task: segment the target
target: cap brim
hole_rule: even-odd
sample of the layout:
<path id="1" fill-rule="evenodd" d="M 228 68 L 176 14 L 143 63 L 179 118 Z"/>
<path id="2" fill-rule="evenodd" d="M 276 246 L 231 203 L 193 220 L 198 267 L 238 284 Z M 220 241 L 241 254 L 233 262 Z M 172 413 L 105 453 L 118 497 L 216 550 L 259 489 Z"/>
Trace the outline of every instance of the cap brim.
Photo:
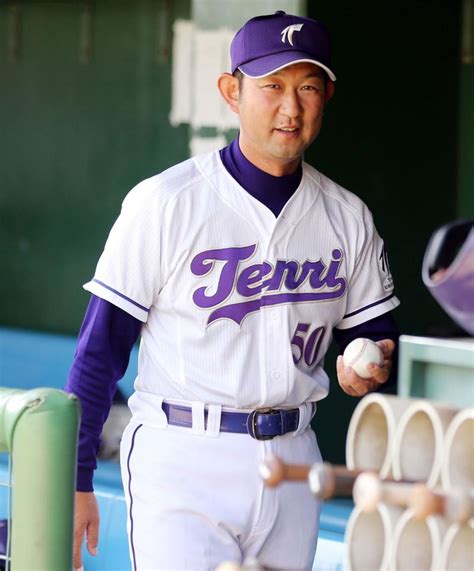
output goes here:
<path id="1" fill-rule="evenodd" d="M 301 52 L 291 51 L 271 55 L 259 58 L 241 65 L 238 68 L 244 75 L 256 79 L 269 75 L 296 63 L 311 63 L 323 69 L 332 81 L 336 81 L 336 77 L 332 70 L 324 64 L 313 58 L 308 57 L 308 54 Z"/>

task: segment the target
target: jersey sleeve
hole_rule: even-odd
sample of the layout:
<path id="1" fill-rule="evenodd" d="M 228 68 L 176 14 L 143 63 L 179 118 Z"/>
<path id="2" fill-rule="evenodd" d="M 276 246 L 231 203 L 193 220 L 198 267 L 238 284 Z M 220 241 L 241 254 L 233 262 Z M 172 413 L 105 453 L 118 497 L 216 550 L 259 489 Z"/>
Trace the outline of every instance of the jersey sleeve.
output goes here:
<path id="1" fill-rule="evenodd" d="M 88 291 L 120 308 L 142 322 L 147 322 L 149 310 L 161 286 L 160 251 L 160 217 L 156 194 L 153 187 L 147 180 L 132 189 L 123 202 L 121 212 L 110 232 L 102 254 L 99 260 L 93 279 L 82 287 Z"/>
<path id="2" fill-rule="evenodd" d="M 400 303 L 394 293 L 394 284 L 389 265 L 387 252 L 383 241 L 374 226 L 372 216 L 367 208 L 364 208 L 364 227 L 362 245 L 356 258 L 352 273 L 349 277 L 346 312 L 342 320 L 335 326 L 339 329 L 347 329 L 358 325 L 385 313 L 397 307 Z"/>

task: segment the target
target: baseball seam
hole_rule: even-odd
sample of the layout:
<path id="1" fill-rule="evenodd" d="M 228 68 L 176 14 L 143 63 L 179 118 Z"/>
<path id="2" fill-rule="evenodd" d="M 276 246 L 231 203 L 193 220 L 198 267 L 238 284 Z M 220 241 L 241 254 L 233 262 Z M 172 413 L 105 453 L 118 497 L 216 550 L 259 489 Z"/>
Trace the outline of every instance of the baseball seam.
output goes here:
<path id="1" fill-rule="evenodd" d="M 367 346 L 367 340 L 365 339 L 364 338 L 363 343 L 359 351 L 356 355 L 351 361 L 350 359 L 349 366 L 352 367 L 362 356 L 364 351 Z"/>

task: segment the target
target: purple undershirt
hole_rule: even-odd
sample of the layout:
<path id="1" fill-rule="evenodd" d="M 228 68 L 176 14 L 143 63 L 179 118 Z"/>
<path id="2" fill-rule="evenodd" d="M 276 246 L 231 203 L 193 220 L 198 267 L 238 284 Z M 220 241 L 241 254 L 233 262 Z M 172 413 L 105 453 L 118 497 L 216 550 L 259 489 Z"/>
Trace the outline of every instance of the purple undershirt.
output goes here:
<path id="1" fill-rule="evenodd" d="M 252 164 L 242 153 L 239 147 L 237 138 L 231 144 L 220 151 L 220 157 L 226 169 L 237 182 L 250 194 L 270 209 L 276 217 L 277 217 L 287 202 L 298 188 L 302 177 L 302 167 L 301 162 L 293 174 L 279 177 L 271 175 L 261 170 Z"/>
<path id="2" fill-rule="evenodd" d="M 65 390 L 77 395 L 81 403 L 82 412 L 78 451 L 77 491 L 93 491 L 93 472 L 97 464 L 96 457 L 103 425 L 109 413 L 118 382 L 126 372 L 131 351 L 140 333 L 142 323 L 123 310 L 92 294 L 79 335 L 77 347 Z M 276 218 L 288 200 L 298 188 L 302 175 L 301 164 L 293 174 L 281 177 L 272 176 L 258 169 L 243 156 L 236 140 L 219 152 L 226 169 L 243 188 L 272 211 Z M 350 329 L 333 331 L 335 340 L 341 353 L 350 341 L 358 337 L 368 337 L 375 341 L 387 338 L 398 340 L 399 333 L 392 314 L 389 312 Z M 391 376 L 382 389 L 386 392 L 396 392 L 396 354 Z"/>
<path id="3" fill-rule="evenodd" d="M 79 491 L 92 491 L 92 476 L 97 463 L 96 458 L 103 425 L 109 413 L 118 382 L 124 375 L 128 366 L 131 351 L 139 335 L 142 323 L 131 315 L 110 303 L 92 294 L 79 335 L 76 350 L 65 388 L 65 391 L 73 393 L 79 398 L 81 405 L 81 424 L 79 433 L 77 483 L 75 488 Z"/>

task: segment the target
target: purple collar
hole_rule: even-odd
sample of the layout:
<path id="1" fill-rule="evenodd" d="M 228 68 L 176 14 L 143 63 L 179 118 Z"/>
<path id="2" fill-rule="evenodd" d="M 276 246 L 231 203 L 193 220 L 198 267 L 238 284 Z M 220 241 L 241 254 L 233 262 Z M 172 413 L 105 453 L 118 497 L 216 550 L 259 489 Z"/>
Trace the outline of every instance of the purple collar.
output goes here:
<path id="1" fill-rule="evenodd" d="M 294 174 L 279 177 L 271 175 L 261 170 L 250 162 L 242 153 L 236 138 L 230 145 L 220 150 L 220 157 L 226 169 L 237 182 L 250 194 L 270 209 L 277 218 L 286 203 L 291 197 L 298 187 L 301 181 L 302 175 L 302 169 L 301 162 Z"/>

